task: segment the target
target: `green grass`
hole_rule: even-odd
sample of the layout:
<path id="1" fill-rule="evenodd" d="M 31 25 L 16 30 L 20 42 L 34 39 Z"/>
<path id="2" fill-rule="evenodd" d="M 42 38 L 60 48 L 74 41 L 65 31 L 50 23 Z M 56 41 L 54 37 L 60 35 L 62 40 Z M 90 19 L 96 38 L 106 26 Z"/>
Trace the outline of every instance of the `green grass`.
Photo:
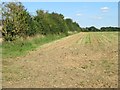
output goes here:
<path id="1" fill-rule="evenodd" d="M 34 50 L 41 45 L 42 45 L 49 42 L 59 39 L 65 37 L 65 35 L 64 34 L 60 35 L 59 36 L 57 35 L 49 35 L 45 37 L 41 37 L 41 38 L 36 37 L 30 40 L 23 40 L 25 41 L 21 40 L 17 40 L 16 42 L 3 42 L 2 49 L 3 50 L 2 53 L 2 57 L 5 58 L 12 58 L 24 55 L 26 55 L 28 51 L 30 51 Z"/>
<path id="2" fill-rule="evenodd" d="M 86 45 L 87 43 L 91 43 L 90 36 L 90 35 L 89 33 L 86 37 L 85 41 Z"/>

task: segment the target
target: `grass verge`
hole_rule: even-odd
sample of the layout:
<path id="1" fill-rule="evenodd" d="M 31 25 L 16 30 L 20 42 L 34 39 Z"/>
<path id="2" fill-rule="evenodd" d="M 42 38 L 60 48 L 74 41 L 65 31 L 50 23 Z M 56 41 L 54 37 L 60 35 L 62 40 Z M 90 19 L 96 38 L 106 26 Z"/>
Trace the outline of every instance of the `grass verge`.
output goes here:
<path id="1" fill-rule="evenodd" d="M 14 58 L 19 56 L 26 55 L 28 51 L 36 50 L 34 49 L 37 48 L 37 47 L 46 43 L 48 43 L 55 40 L 65 37 L 67 35 L 62 34 L 60 35 L 48 35 L 44 37 L 36 37 L 30 40 L 25 39 L 27 40 L 18 40 L 14 42 L 3 42 L 2 47 L 2 51 L 3 49 L 2 53 L 2 57 L 5 58 Z"/>

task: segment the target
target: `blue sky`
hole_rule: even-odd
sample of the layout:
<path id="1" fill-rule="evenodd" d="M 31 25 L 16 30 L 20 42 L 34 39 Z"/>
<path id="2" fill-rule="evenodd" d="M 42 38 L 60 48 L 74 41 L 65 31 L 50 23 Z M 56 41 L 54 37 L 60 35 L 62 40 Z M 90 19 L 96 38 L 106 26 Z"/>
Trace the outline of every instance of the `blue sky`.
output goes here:
<path id="1" fill-rule="evenodd" d="M 99 28 L 103 26 L 118 26 L 118 3 L 116 2 L 22 2 L 25 7 L 30 13 L 34 14 L 37 9 L 48 10 L 50 12 L 55 12 L 63 14 L 65 17 L 66 18 L 70 18 L 77 22 L 82 27 L 95 26 L 98 28 Z"/>

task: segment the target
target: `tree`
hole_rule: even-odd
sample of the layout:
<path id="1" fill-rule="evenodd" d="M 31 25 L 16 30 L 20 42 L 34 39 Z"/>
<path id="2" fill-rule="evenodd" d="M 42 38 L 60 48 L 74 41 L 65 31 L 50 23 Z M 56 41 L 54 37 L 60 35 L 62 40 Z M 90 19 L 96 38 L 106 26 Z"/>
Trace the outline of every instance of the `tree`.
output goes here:
<path id="1" fill-rule="evenodd" d="M 49 25 L 47 21 L 48 17 L 48 12 L 44 12 L 43 10 L 38 10 L 36 11 L 37 15 L 34 17 L 35 23 L 36 21 L 36 26 L 37 32 L 41 34 L 46 35 L 49 33 L 50 33 L 50 29 Z"/>
<path id="2" fill-rule="evenodd" d="M 30 28 L 29 25 L 31 21 L 30 17 L 31 19 L 31 17 L 27 11 L 24 7 L 21 2 L 10 2 L 8 3 L 3 3 L 3 8 L 2 6 L 3 12 L 2 11 L 3 17 L 3 27 L 2 31 L 3 37 L 6 39 L 4 40 L 10 41 L 14 40 L 17 36 L 24 37 L 26 37 L 27 32 Z"/>
<path id="3" fill-rule="evenodd" d="M 72 21 L 72 19 L 65 19 L 67 25 L 69 29 L 69 31 L 73 31 L 71 32 L 76 31 L 81 31 L 81 29 L 78 23 Z"/>

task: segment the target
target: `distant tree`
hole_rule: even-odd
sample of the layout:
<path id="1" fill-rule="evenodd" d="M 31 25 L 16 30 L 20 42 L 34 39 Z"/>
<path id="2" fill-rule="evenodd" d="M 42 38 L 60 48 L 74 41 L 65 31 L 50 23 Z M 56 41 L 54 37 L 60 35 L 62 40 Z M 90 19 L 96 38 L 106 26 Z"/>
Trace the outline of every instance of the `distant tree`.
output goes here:
<path id="1" fill-rule="evenodd" d="M 120 28 L 118 27 L 102 27 L 101 26 L 100 31 L 120 31 Z"/>
<path id="2" fill-rule="evenodd" d="M 89 27 L 83 28 L 82 29 L 81 31 L 86 32 L 94 32 L 98 31 L 96 32 L 101 31 L 99 32 L 108 31 L 106 32 L 111 31 L 120 31 L 120 28 L 116 27 L 102 27 L 99 29 L 93 26 Z"/>
<path id="3" fill-rule="evenodd" d="M 88 28 L 88 31 L 94 31 L 92 32 L 99 31 L 99 29 L 95 28 L 97 27 L 92 26 Z"/>

